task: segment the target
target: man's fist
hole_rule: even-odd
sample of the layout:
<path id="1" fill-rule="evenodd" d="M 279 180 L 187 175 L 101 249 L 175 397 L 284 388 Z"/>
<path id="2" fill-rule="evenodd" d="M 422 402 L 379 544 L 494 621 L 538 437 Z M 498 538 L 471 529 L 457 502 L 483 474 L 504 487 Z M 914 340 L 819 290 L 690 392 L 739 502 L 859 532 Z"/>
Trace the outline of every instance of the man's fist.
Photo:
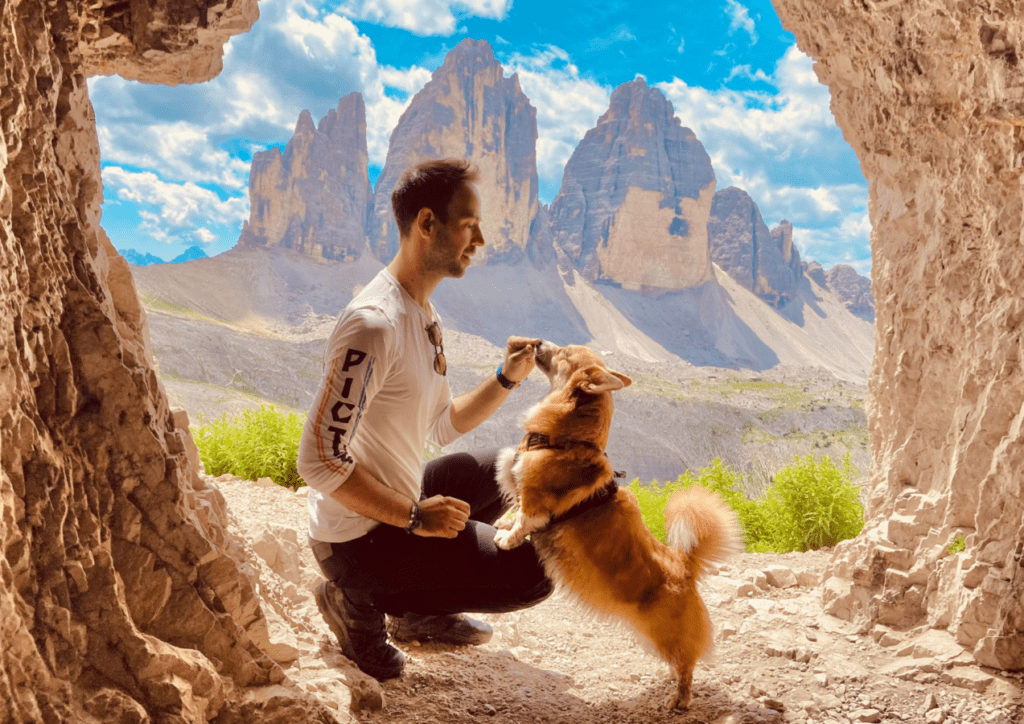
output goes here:
<path id="1" fill-rule="evenodd" d="M 541 339 L 514 336 L 508 338 L 507 343 L 505 360 L 502 365 L 502 373 L 505 377 L 513 382 L 520 382 L 528 376 L 536 364 L 534 354 L 536 346 L 541 343 Z"/>
<path id="2" fill-rule="evenodd" d="M 455 538 L 466 526 L 471 509 L 469 504 L 464 501 L 446 496 L 437 495 L 419 502 L 422 525 L 412 533 L 424 537 L 432 537 Z"/>

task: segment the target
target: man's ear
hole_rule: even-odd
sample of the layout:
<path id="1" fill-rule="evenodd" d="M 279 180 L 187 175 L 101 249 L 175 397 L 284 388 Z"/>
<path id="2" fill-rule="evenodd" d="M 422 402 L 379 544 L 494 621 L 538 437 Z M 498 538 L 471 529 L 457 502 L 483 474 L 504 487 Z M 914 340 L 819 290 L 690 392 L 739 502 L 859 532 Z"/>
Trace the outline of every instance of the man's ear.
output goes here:
<path id="1" fill-rule="evenodd" d="M 436 216 L 432 210 L 427 207 L 422 207 L 419 211 L 414 221 L 413 226 L 425 236 L 430 237 L 438 222 Z"/>
<path id="2" fill-rule="evenodd" d="M 618 372 L 599 367 L 593 367 L 588 370 L 588 375 L 579 383 L 579 389 L 588 394 L 594 394 L 619 390 L 632 384 L 630 378 Z"/>

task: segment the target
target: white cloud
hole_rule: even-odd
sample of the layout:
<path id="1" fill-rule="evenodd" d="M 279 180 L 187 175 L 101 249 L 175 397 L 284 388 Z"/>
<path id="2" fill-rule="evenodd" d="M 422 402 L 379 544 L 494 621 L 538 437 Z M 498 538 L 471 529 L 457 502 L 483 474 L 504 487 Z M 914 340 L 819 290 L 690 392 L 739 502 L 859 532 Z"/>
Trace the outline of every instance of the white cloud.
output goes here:
<path id="1" fill-rule="evenodd" d="M 156 174 L 148 171 L 132 172 L 117 166 L 108 166 L 102 170 L 107 195 L 139 205 L 138 215 L 142 220 L 141 228 L 157 241 L 169 244 L 189 240 L 207 243 L 212 242 L 212 234 L 206 227 L 212 224 L 239 225 L 249 217 L 248 196 L 234 196 L 223 200 L 215 193 L 192 182 L 172 183 L 161 180 Z"/>
<path id="2" fill-rule="evenodd" d="M 871 228 L 867 210 L 848 215 L 840 225 L 826 228 L 813 228 L 794 225 L 794 243 L 798 237 L 803 241 L 800 246 L 802 258 L 818 260 L 825 268 L 830 268 L 838 264 L 850 264 L 862 275 L 869 276 L 872 264 L 869 245 L 863 241 L 870 238 Z"/>
<path id="3" fill-rule="evenodd" d="M 744 6 L 735 0 L 726 0 L 728 8 L 727 12 L 730 18 L 729 36 L 741 29 L 749 35 L 751 40 L 751 45 L 756 44 L 758 39 L 754 21 L 749 15 L 749 9 Z"/>
<path id="4" fill-rule="evenodd" d="M 515 53 L 501 60 L 507 72 L 518 74 L 521 87 L 537 111 L 538 134 L 537 157 L 542 199 L 550 202 L 559 188 L 565 164 L 586 132 L 595 126 L 598 118 L 608 109 L 612 89 L 580 76 L 579 68 L 570 62 L 567 52 L 554 46 L 548 46 L 531 55 Z"/>
<path id="5" fill-rule="evenodd" d="M 151 124 L 126 123 L 102 126 L 98 130 L 104 162 L 147 168 L 157 169 L 164 178 L 210 183 L 231 189 L 244 187 L 249 171 L 249 164 L 212 145 L 208 135 L 198 126 L 179 121 L 173 123 Z"/>
<path id="6" fill-rule="evenodd" d="M 504 20 L 512 4 L 511 0 L 347 0 L 339 8 L 341 12 L 350 18 L 367 21 L 391 27 L 401 28 L 422 36 L 433 35 L 449 36 L 457 31 L 457 17 L 475 17 Z"/>
<path id="7" fill-rule="evenodd" d="M 428 69 L 416 66 L 406 69 L 398 69 L 382 65 L 363 91 L 367 115 L 367 140 L 369 161 L 371 165 L 382 166 L 385 162 L 392 131 L 414 95 L 430 80 L 432 74 Z"/>

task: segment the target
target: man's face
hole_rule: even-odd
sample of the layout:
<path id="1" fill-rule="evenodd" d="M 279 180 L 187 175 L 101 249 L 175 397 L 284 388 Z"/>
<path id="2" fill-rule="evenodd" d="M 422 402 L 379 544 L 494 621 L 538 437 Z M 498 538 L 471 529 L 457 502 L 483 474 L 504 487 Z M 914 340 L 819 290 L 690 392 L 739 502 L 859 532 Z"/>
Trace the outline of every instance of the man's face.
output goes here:
<path id="1" fill-rule="evenodd" d="M 446 276 L 457 278 L 463 276 L 471 261 L 476 249 L 485 243 L 480 228 L 480 198 L 473 183 L 463 183 L 456 191 L 448 205 L 448 221 L 444 224 L 439 224 L 425 261 L 427 269 L 439 272 Z"/>

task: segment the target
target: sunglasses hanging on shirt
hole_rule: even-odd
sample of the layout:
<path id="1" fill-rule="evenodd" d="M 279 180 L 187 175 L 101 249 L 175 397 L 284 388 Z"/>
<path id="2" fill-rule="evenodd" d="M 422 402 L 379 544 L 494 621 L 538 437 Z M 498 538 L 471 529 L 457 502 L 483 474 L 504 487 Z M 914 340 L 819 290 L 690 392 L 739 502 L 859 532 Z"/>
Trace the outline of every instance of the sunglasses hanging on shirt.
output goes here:
<path id="1" fill-rule="evenodd" d="M 425 328 L 427 332 L 429 341 L 435 348 L 436 354 L 433 363 L 433 367 L 435 372 L 441 375 L 446 375 L 447 365 L 443 350 L 442 336 L 441 329 L 438 323 L 435 320 L 431 325 Z"/>

